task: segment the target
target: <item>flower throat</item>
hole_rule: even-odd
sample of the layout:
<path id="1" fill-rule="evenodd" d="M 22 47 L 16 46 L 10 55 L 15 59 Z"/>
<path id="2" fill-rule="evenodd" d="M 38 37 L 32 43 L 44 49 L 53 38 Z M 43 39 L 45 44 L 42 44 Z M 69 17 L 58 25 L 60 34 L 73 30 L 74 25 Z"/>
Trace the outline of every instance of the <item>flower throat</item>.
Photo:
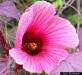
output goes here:
<path id="1" fill-rule="evenodd" d="M 40 51 L 41 53 L 41 49 L 40 49 L 42 45 L 42 42 L 40 38 L 38 37 L 33 37 L 33 34 L 30 32 L 26 32 L 23 37 L 22 46 L 22 50 L 23 50 L 27 53 L 32 56 L 37 55 Z"/>

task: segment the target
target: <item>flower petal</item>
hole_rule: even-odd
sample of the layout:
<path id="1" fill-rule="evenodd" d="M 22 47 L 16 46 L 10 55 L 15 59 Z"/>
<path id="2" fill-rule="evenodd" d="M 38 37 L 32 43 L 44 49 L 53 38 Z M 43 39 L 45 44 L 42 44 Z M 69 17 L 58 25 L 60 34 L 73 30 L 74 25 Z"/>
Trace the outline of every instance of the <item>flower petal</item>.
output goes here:
<path id="1" fill-rule="evenodd" d="M 44 1 L 39 1 L 37 2 L 29 8 L 32 8 L 33 9 L 33 13 L 34 17 L 33 15 L 33 20 L 30 26 L 29 30 L 33 31 L 34 32 L 35 30 L 35 33 L 39 32 L 41 28 L 45 25 L 45 23 L 51 19 L 54 15 L 56 12 L 54 6 L 48 2 Z M 26 11 L 28 11 L 30 9 L 28 8 Z"/>
<path id="2" fill-rule="evenodd" d="M 82 27 L 80 29 L 79 38 L 80 42 L 79 40 L 79 51 L 82 51 Z"/>
<path id="3" fill-rule="evenodd" d="M 73 68 L 66 62 L 61 62 L 61 63 L 54 67 L 54 68 L 50 73 L 49 75 L 60 75 L 61 72 L 75 72 Z"/>
<path id="4" fill-rule="evenodd" d="M 20 14 L 16 7 L 15 6 L 13 2 L 9 1 L 4 1 L 6 2 L 0 3 L 0 15 L 6 16 L 9 17 L 16 18 L 18 21 L 20 17 Z"/>
<path id="5" fill-rule="evenodd" d="M 46 50 L 44 49 L 46 51 L 42 52 L 43 53 L 39 55 L 39 60 L 41 65 L 43 69 L 46 73 L 50 73 L 50 72 L 54 67 L 55 66 L 63 59 L 65 59 L 68 55 L 68 54 L 65 50 L 56 48 L 50 48 Z M 62 55 L 62 53 L 63 53 L 63 54 Z"/>
<path id="6" fill-rule="evenodd" d="M 23 66 L 24 69 L 30 72 L 35 73 L 41 73 L 43 71 L 41 66 L 37 58 L 39 57 L 33 56 L 28 56 L 28 58 L 26 62 Z"/>
<path id="7" fill-rule="evenodd" d="M 68 64 L 69 62 L 70 64 L 74 69 L 76 72 L 82 72 L 82 57 L 81 59 L 82 55 L 82 52 L 77 52 L 79 53 L 75 53 L 69 56 L 67 60 Z"/>
<path id="8" fill-rule="evenodd" d="M 48 48 L 49 46 L 63 48 L 73 48 L 77 46 L 79 41 L 78 40 L 78 36 L 77 36 L 75 28 L 74 28 L 70 22 L 62 18 L 56 16 L 54 17 L 47 23 L 45 27 L 43 27 L 43 29 L 39 32 L 43 33 L 46 39 L 45 39 L 47 42 L 46 46 L 47 44 Z"/>
<path id="9" fill-rule="evenodd" d="M 67 60 L 62 60 L 62 62 L 61 62 L 56 66 L 54 68 L 51 72 L 50 75 L 54 75 L 52 74 L 56 75 L 60 75 L 60 72 L 82 72 L 82 57 L 81 59 L 82 55 L 82 52 L 76 52 L 78 53 L 71 54 L 65 59 Z"/>
<path id="10" fill-rule="evenodd" d="M 12 58 L 13 56 L 13 58 L 17 64 L 21 64 L 20 65 L 25 63 L 27 59 L 27 54 L 21 50 L 13 48 L 9 50 L 9 53 Z"/>
<path id="11" fill-rule="evenodd" d="M 23 68 L 28 71 L 33 73 L 37 73 L 35 72 L 40 73 L 42 72 L 41 64 L 40 66 L 40 64 L 38 60 L 37 61 L 37 57 L 33 57 L 27 54 L 21 50 L 20 50 L 13 48 L 10 50 L 9 49 L 9 53 L 12 58 L 13 56 L 13 58 L 17 64 L 18 64 L 22 65 L 23 63 Z"/>
<path id="12" fill-rule="evenodd" d="M 20 20 L 19 23 L 16 35 L 16 39 L 15 42 L 16 48 L 21 48 L 22 42 L 22 40 L 23 36 L 27 29 L 32 20 L 33 16 L 33 11 L 34 10 L 30 9 L 29 10 L 23 13 L 23 15 L 22 15 Z"/>

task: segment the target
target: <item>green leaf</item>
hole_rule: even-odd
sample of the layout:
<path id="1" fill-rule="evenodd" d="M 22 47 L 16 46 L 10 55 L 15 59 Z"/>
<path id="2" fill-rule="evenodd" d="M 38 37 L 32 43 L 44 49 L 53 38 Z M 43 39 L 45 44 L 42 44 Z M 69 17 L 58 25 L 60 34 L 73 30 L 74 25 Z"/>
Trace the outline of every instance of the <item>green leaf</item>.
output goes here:
<path id="1" fill-rule="evenodd" d="M 0 0 L 0 4 L 2 1 L 4 0 Z"/>
<path id="2" fill-rule="evenodd" d="M 49 0 L 47 1 L 53 2 L 55 0 Z"/>
<path id="3" fill-rule="evenodd" d="M 5 58 L 2 56 L 0 56 L 0 58 Z"/>
<path id="4" fill-rule="evenodd" d="M 37 75 L 37 73 L 33 73 L 32 75 Z"/>
<path id="5" fill-rule="evenodd" d="M 73 25 L 77 23 L 77 20 L 78 16 L 76 15 L 72 15 L 74 16 L 69 16 L 65 18 L 68 19 Z M 82 19 L 80 19 L 80 23 L 82 26 Z"/>
<path id="6" fill-rule="evenodd" d="M 46 75 L 45 72 L 41 72 L 43 73 L 40 75 Z"/>
<path id="7" fill-rule="evenodd" d="M 32 3 L 34 3 L 38 1 L 43 1 L 41 0 L 32 0 Z"/>
<path id="8" fill-rule="evenodd" d="M 82 26 L 82 19 L 80 19 L 80 23 Z"/>
<path id="9" fill-rule="evenodd" d="M 57 1 L 53 2 L 53 4 L 55 7 L 56 8 L 57 8 L 63 5 L 63 1 L 61 0 L 55 0 Z"/>
<path id="10" fill-rule="evenodd" d="M 61 0 L 57 0 L 58 5 L 61 6 L 63 5 L 63 1 Z"/>
<path id="11" fill-rule="evenodd" d="M 31 75 L 46 75 L 45 72 L 40 73 L 42 74 L 34 73 Z"/>
<path id="12" fill-rule="evenodd" d="M 7 31 L 9 31 L 13 28 L 11 26 L 7 25 Z"/>
<path id="13" fill-rule="evenodd" d="M 53 4 L 55 7 L 56 8 L 60 7 L 59 6 L 57 2 L 53 2 Z"/>

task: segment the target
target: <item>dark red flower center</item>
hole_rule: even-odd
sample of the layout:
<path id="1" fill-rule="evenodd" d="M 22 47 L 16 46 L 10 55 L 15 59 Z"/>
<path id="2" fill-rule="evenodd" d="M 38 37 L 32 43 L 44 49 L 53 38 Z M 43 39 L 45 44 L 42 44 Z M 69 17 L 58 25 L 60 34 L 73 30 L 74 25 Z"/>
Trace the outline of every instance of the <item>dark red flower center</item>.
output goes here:
<path id="1" fill-rule="evenodd" d="M 40 36 L 34 36 L 32 32 L 26 32 L 23 37 L 22 42 L 22 50 L 23 50 L 29 54 L 33 56 L 36 55 L 41 52 L 41 48 L 43 44 L 41 39 Z"/>

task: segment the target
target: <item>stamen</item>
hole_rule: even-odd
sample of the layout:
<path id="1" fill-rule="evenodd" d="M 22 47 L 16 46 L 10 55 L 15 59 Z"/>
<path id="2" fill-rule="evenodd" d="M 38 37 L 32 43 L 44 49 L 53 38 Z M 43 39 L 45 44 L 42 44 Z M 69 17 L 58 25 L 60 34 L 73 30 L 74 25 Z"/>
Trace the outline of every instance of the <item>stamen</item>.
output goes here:
<path id="1" fill-rule="evenodd" d="M 33 43 L 28 43 L 28 48 L 32 50 L 36 50 L 37 46 L 38 47 L 36 43 L 32 42 Z"/>
<path id="2" fill-rule="evenodd" d="M 41 52 L 41 48 L 43 44 L 43 42 L 40 36 L 36 36 L 36 38 L 32 32 L 26 32 L 23 37 L 22 42 L 22 50 L 29 54 L 29 55 L 33 56 L 39 54 Z"/>
<path id="3" fill-rule="evenodd" d="M 40 48 L 39 50 L 37 43 L 33 42 L 29 43 L 25 43 L 22 47 L 22 51 L 23 50 L 26 52 L 31 55 L 35 55 L 39 53 L 40 52 Z"/>

